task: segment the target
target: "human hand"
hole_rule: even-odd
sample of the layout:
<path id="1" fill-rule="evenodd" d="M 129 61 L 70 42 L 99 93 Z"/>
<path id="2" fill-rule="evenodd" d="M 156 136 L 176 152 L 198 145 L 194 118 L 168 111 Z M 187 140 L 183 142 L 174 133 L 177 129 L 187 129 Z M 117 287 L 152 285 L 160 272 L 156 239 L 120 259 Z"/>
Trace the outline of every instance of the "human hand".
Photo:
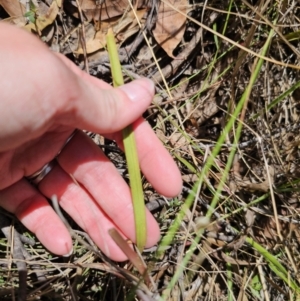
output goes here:
<path id="1" fill-rule="evenodd" d="M 180 174 L 174 162 L 147 123 L 140 117 L 150 103 L 154 92 L 153 84 L 145 79 L 135 81 L 116 89 L 101 81 L 86 74 L 62 56 L 54 54 L 36 38 L 20 29 L 0 23 L 0 89 L 1 93 L 0 114 L 0 206 L 13 213 L 40 241 L 50 251 L 59 255 L 67 255 L 72 249 L 72 242 L 68 230 L 46 200 L 56 194 L 62 208 L 85 230 L 104 253 L 112 259 L 120 261 L 125 260 L 125 256 L 108 234 L 110 228 L 115 227 L 125 237 L 135 241 L 135 229 L 130 190 L 114 166 L 94 143 L 81 130 L 77 131 L 70 141 L 65 145 L 68 138 L 76 128 L 96 132 L 116 141 L 122 148 L 122 136 L 120 131 L 129 124 L 133 123 L 141 169 L 148 180 L 158 192 L 169 197 L 174 196 L 180 192 L 182 184 Z M 58 155 L 55 166 L 36 187 L 32 186 L 25 177 L 30 176 Z M 147 248 L 153 245 L 159 240 L 159 228 L 151 213 L 147 211 Z M 76 185 L 72 177 L 80 184 Z"/>

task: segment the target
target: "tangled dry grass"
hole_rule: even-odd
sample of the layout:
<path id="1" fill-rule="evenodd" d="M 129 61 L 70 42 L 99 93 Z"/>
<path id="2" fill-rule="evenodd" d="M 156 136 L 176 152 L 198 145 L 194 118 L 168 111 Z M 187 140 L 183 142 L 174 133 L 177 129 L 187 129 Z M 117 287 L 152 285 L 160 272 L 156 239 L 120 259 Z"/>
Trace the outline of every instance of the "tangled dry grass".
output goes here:
<path id="1" fill-rule="evenodd" d="M 148 183 L 144 183 L 147 205 L 160 223 L 164 246 L 144 251 L 143 256 L 152 284 L 146 286 L 129 262 L 118 265 L 103 258 L 83 233 L 77 232 L 74 242 L 75 248 L 74 255 L 68 259 L 54 258 L 37 243 L 33 246 L 25 245 L 30 256 L 26 261 L 28 270 L 27 285 L 28 300 L 147 300 L 298 300 L 300 291 L 299 240 L 299 188 L 300 174 L 299 170 L 300 66 L 300 5 L 295 1 L 233 1 L 225 2 L 212 0 L 190 2 L 183 38 L 171 57 L 156 44 L 149 28 L 145 31 L 155 53 L 155 60 L 148 46 L 137 32 L 120 47 L 120 56 L 127 79 L 145 76 L 154 79 L 157 89 L 157 95 L 145 116 L 178 163 L 184 182 L 183 193 L 177 199 L 168 200 L 156 194 Z M 91 74 L 110 81 L 109 63 L 106 54 L 76 55 L 70 45 L 79 39 L 75 29 L 82 23 L 62 7 L 60 16 L 56 19 L 59 35 L 47 41 L 50 47 L 59 49 L 82 68 L 86 67 Z M 3 238 L 1 242 L 0 300 L 10 300 L 17 293 L 18 275 L 7 239 Z M 102 143 L 98 135 L 90 134 L 126 177 L 126 168 L 124 157 L 109 140 Z M 64 25 L 70 34 L 67 38 L 60 29 Z M 13 224 L 25 235 L 30 236 L 19 224 Z M 155 18 L 155 11 L 150 10 L 148 17 Z M 7 17 L 4 11 L 0 9 L 0 16 Z M 160 71 L 154 61 L 159 60 Z M 149 26 L 155 27 L 154 21 Z"/>

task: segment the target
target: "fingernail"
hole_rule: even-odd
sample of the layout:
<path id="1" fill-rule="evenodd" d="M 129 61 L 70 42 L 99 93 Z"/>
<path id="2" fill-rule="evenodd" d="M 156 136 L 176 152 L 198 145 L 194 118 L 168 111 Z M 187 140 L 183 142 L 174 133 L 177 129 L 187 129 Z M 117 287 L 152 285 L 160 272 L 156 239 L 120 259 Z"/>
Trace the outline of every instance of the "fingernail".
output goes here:
<path id="1" fill-rule="evenodd" d="M 145 97 L 148 97 L 152 99 L 154 95 L 155 89 L 154 83 L 150 80 L 146 78 L 141 78 L 143 79 L 136 80 L 120 87 L 120 89 L 126 93 L 130 100 L 134 102 L 139 101 L 144 99 L 145 101 Z"/>
<path id="2" fill-rule="evenodd" d="M 73 247 L 72 247 L 70 252 L 67 254 L 63 255 L 63 257 L 68 257 L 72 255 L 73 253 Z"/>

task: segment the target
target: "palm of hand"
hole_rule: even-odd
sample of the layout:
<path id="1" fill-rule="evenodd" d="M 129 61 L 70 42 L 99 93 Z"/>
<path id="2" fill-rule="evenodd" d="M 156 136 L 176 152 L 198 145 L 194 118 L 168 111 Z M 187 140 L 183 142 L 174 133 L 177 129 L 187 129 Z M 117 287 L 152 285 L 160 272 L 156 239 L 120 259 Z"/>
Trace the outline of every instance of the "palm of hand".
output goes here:
<path id="1" fill-rule="evenodd" d="M 33 174 L 57 155 L 75 128 L 85 129 L 103 134 L 110 133 L 107 137 L 113 139 L 122 147 L 122 139 L 118 131 L 135 121 L 134 127 L 140 165 L 145 176 L 158 192 L 168 197 L 178 194 L 181 189 L 181 176 L 173 160 L 145 121 L 138 119 L 151 102 L 154 92 L 154 87 L 149 80 L 138 80 L 114 90 L 107 84 L 83 72 L 63 56 L 55 55 L 36 38 L 15 27 L 0 23 L 0 40 L 4 41 L 0 48 L 0 88 L 1 92 L 0 113 L 0 206 L 15 214 L 26 227 L 36 235 L 42 244 L 52 252 L 61 255 L 68 254 L 73 247 L 69 232 L 46 200 L 56 194 L 61 206 L 90 236 L 106 255 L 116 260 L 124 260 L 125 256 L 108 234 L 108 229 L 115 227 L 123 236 L 135 241 L 135 231 L 131 197 L 129 188 L 113 165 L 90 139 L 79 130 L 56 158 L 57 164 L 35 188 L 25 177 Z M 147 247 L 155 244 L 159 237 L 158 224 L 147 210 Z"/>
<path id="2" fill-rule="evenodd" d="M 0 205 L 17 216 L 26 227 L 36 234 L 40 241 L 51 251 L 58 254 L 66 254 L 71 247 L 72 242 L 67 230 L 48 203 L 45 197 L 50 198 L 55 194 L 58 198 L 62 207 L 90 236 L 106 255 L 116 260 L 125 260 L 125 256 L 108 235 L 108 230 L 114 227 L 127 238 L 135 242 L 135 234 L 133 213 L 129 188 L 112 164 L 95 144 L 83 133 L 79 130 L 72 138 L 57 157 L 57 164 L 51 171 L 40 183 L 36 189 L 23 177 L 31 174 L 53 159 L 63 146 L 73 130 L 66 127 L 61 127 L 57 129 L 53 128 L 41 137 L 28 142 L 16 149 L 4 152 L 0 158 L 0 162 L 10 157 L 0 174 L 5 185 L 0 192 Z M 169 193 L 160 181 L 165 177 L 171 178 L 167 171 L 157 175 L 156 168 L 161 169 L 171 163 L 167 153 L 157 139 L 147 123 L 140 119 L 135 124 L 135 133 L 137 138 L 141 167 L 146 175 L 156 188 L 168 195 Z M 147 246 L 155 244 L 159 237 L 159 230 L 157 224 L 151 214 L 147 210 L 148 241 Z M 108 135 L 119 143 L 121 139 L 120 133 Z M 155 157 L 155 166 L 153 161 Z"/>

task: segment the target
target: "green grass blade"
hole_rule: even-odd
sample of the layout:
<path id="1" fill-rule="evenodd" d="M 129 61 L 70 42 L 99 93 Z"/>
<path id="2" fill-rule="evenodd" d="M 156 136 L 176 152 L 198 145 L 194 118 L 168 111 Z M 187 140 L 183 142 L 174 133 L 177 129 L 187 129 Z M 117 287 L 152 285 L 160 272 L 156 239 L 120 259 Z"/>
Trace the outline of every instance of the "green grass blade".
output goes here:
<path id="1" fill-rule="evenodd" d="M 252 75 L 248 86 L 237 105 L 231 117 L 228 121 L 224 129 L 223 133 L 219 138 L 217 143 L 202 170 L 199 178 L 196 184 L 194 185 L 193 190 L 195 190 L 198 185 L 201 185 L 207 172 L 213 164 L 214 160 L 219 153 L 226 136 L 233 127 L 236 120 L 238 120 L 238 115 L 242 112 L 248 101 L 250 93 L 254 84 L 256 81 L 262 66 L 264 60 L 260 58 L 257 63 L 254 71 Z M 196 249 L 204 231 L 198 231 L 198 235 L 194 239 L 188 251 L 184 257 L 180 265 L 175 272 L 168 285 L 166 292 L 161 299 L 166 300 L 168 297 L 168 291 L 173 288 L 190 260 L 192 255 Z M 233 161 L 234 156 L 236 151 L 236 147 L 233 147 L 231 151 L 224 171 L 216 192 L 212 201 L 211 200 L 210 208 L 206 215 L 210 219 L 214 209 L 217 205 L 221 191 L 226 179 Z M 272 262 L 273 271 L 285 281 L 294 289 L 297 287 L 293 281 L 287 281 L 285 270 L 275 262 Z M 274 34 L 274 30 L 271 30 L 267 40 L 262 50 L 262 56 L 264 56 L 268 49 L 272 38 Z M 238 123 L 234 142 L 237 144 L 241 135 L 242 123 Z M 174 233 L 172 234 L 173 227 L 180 223 L 180 220 L 176 220 L 176 222 L 170 227 L 170 231 L 167 233 L 166 238 L 169 238 L 168 243 L 171 243 L 170 237 L 174 237 Z M 184 215 L 186 209 L 183 206 L 178 216 Z M 166 245 L 166 239 L 161 241 Z M 190 201 L 186 206 L 190 207 Z M 189 200 L 190 195 L 188 197 Z M 256 248 L 257 244 L 255 244 Z"/>
<path id="2" fill-rule="evenodd" d="M 131 124 L 122 130 L 123 137 L 123 141 L 126 159 L 128 166 L 128 168 L 133 206 L 135 222 L 136 238 L 136 242 L 138 249 L 142 252 L 146 243 L 147 226 L 146 225 L 146 213 L 145 208 L 143 191 L 137 151 L 135 139 L 133 130 Z M 117 48 L 112 30 L 110 29 L 107 35 L 107 46 L 110 60 L 113 83 L 114 86 L 117 87 L 124 84 L 124 82 L 122 74 L 121 65 L 119 60 Z"/>
<path id="3" fill-rule="evenodd" d="M 281 94 L 281 95 L 276 98 L 268 105 L 267 105 L 266 109 L 264 109 L 252 116 L 251 119 L 255 120 L 256 119 L 261 115 L 270 110 L 276 105 L 282 101 L 285 98 L 291 94 L 297 89 L 300 87 L 300 81 L 299 81 L 294 84 L 287 90 Z"/>
<path id="4" fill-rule="evenodd" d="M 300 292 L 300 288 L 299 287 L 293 279 L 290 279 L 288 272 L 285 268 L 277 259 L 277 258 L 270 253 L 264 248 L 259 244 L 249 237 L 246 237 L 246 242 L 259 252 L 269 263 L 269 267 L 272 269 L 275 274 L 288 284 L 290 288 L 292 288 L 295 292 L 299 293 Z"/>

